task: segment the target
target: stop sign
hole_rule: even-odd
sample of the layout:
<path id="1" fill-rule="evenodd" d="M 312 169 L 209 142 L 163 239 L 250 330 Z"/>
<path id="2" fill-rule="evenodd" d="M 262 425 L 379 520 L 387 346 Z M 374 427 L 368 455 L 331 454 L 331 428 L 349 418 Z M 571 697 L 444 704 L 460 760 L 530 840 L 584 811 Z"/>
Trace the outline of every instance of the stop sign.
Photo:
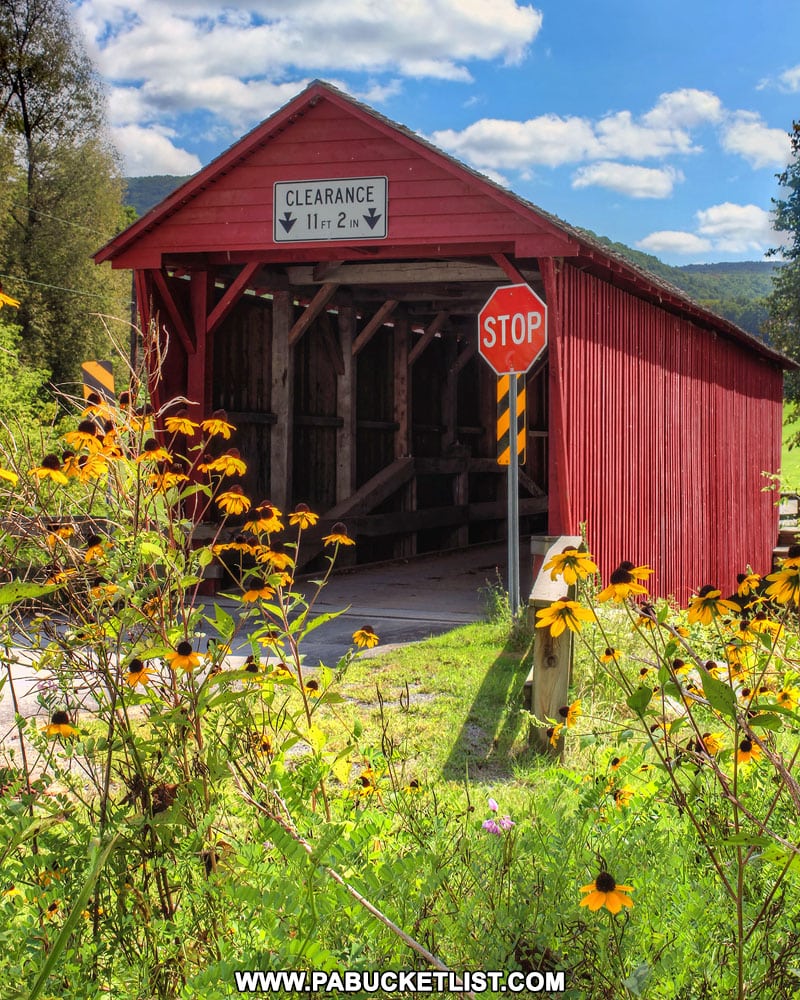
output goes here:
<path id="1" fill-rule="evenodd" d="M 547 306 L 526 283 L 497 288 L 491 295 L 479 313 L 479 352 L 498 375 L 526 373 L 547 344 Z"/>

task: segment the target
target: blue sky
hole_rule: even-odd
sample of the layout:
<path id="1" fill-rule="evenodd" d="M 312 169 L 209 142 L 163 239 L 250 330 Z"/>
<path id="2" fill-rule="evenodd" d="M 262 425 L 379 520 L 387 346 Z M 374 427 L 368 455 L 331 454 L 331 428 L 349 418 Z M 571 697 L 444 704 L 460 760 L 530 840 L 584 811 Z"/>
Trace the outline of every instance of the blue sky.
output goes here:
<path id="1" fill-rule="evenodd" d="M 77 24 L 109 91 L 109 115 L 126 174 L 193 173 L 316 78 L 328 80 L 538 205 L 573 224 L 650 252 L 673 264 L 759 258 L 780 240 L 770 226 L 771 199 L 780 195 L 775 175 L 789 160 L 788 130 L 800 111 L 800 0 L 539 0 L 403 0 L 257 0 L 235 7 L 203 0 L 73 0 Z"/>

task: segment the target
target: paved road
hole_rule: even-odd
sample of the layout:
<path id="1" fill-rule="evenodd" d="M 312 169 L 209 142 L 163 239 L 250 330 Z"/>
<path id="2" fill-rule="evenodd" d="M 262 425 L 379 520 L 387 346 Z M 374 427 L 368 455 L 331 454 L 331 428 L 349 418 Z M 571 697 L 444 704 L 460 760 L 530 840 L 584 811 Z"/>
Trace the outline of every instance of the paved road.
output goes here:
<path id="1" fill-rule="evenodd" d="M 379 652 L 389 646 L 417 641 L 485 617 L 487 604 L 486 591 L 505 579 L 506 545 L 479 546 L 452 554 L 416 558 L 406 562 L 366 567 L 334 574 L 315 605 L 317 612 L 347 609 L 346 613 L 316 629 L 304 643 L 305 662 L 314 665 L 320 662 L 335 664 L 352 644 L 352 632 L 366 624 L 370 624 L 380 639 Z M 38 704 L 36 686 L 44 677 L 30 667 L 30 653 L 20 650 L 19 659 L 13 670 L 20 712 L 26 716 L 45 714 Z M 7 685 L 0 692 L 0 742 L 15 743 L 14 708 Z M 530 590 L 530 560 L 524 543 L 521 553 L 522 572 L 521 591 L 523 598 Z M 248 650 L 245 637 L 233 649 L 234 656 L 244 656 Z M 219 603 L 233 613 L 239 605 L 223 598 Z"/>

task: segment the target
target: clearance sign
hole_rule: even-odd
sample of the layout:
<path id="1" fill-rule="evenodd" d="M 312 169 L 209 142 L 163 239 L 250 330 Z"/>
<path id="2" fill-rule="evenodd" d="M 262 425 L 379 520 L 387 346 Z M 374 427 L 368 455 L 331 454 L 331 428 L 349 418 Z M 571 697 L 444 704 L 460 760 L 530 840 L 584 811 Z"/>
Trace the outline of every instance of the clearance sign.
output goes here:
<path id="1" fill-rule="evenodd" d="M 273 235 L 275 243 L 310 242 L 340 240 L 371 240 L 386 239 L 388 230 L 388 178 L 384 176 L 279 182 L 274 183 L 273 216 Z"/>

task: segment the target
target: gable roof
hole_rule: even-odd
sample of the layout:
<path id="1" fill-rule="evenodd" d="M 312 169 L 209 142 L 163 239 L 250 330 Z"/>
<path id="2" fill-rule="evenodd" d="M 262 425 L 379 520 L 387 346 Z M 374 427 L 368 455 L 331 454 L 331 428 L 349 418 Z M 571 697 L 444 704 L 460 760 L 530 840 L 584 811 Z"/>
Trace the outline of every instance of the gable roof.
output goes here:
<path id="1" fill-rule="evenodd" d="M 517 247 L 525 244 L 524 230 L 529 227 L 541 248 L 543 238 L 547 238 L 547 255 L 580 259 L 580 264 L 644 297 L 687 315 L 704 326 L 711 326 L 722 335 L 738 341 L 785 368 L 799 366 L 734 324 L 699 305 L 684 292 L 663 279 L 637 266 L 588 233 L 573 226 L 517 195 L 444 152 L 405 126 L 397 123 L 325 82 L 316 80 L 292 100 L 241 138 L 129 227 L 118 234 L 94 255 L 96 263 L 117 260 L 164 228 L 215 185 L 224 184 L 224 179 L 297 124 L 322 101 L 330 102 L 341 111 L 360 120 L 451 176 L 467 182 L 470 188 L 495 204 L 498 210 L 515 218 L 521 231 L 516 234 Z M 540 248 L 526 255 L 541 256 Z"/>

